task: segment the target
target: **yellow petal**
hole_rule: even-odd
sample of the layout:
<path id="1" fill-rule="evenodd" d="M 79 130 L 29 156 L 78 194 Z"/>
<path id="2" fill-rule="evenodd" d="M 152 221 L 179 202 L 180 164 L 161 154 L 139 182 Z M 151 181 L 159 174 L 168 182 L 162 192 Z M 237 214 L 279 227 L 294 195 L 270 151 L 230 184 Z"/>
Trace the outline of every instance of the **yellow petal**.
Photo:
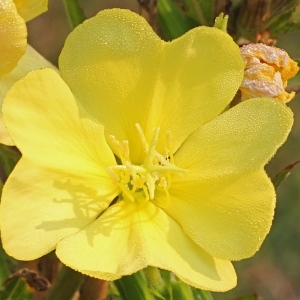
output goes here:
<path id="1" fill-rule="evenodd" d="M 257 250 L 268 231 L 272 220 L 275 195 L 271 184 L 264 174 L 263 168 L 278 148 L 285 140 L 292 124 L 292 113 L 283 103 L 273 99 L 260 98 L 246 101 L 229 110 L 203 126 L 186 141 L 175 155 L 176 166 L 190 170 L 182 178 L 173 180 L 170 194 L 174 196 L 166 210 L 183 227 L 185 232 L 196 242 L 211 254 L 224 259 L 239 259 L 250 256 Z M 234 225 L 241 233 L 237 234 L 233 229 Z M 217 229 L 223 225 L 223 230 Z"/>
<path id="2" fill-rule="evenodd" d="M 214 258 L 204 251 L 187 237 L 183 232 L 181 227 L 161 210 L 150 202 L 145 204 L 127 203 L 123 201 L 111 207 L 93 223 L 86 228 L 74 235 L 59 242 L 56 253 L 63 263 L 88 275 L 108 280 L 113 280 L 125 275 L 131 274 L 149 265 L 172 271 L 185 282 L 199 288 L 217 291 L 223 291 L 234 287 L 236 283 L 236 278 L 234 270 L 230 262 Z"/>
<path id="3" fill-rule="evenodd" d="M 140 140 L 134 123 L 139 123 L 144 130 L 147 139 L 151 140 L 153 127 L 161 126 L 161 135 L 165 136 L 165 130 L 172 130 L 174 152 L 187 136 L 197 127 L 219 114 L 231 100 L 242 81 L 243 71 L 243 65 L 239 49 L 230 36 L 215 28 L 198 27 L 182 37 L 170 43 L 160 40 L 143 18 L 129 11 L 116 9 L 101 12 L 94 18 L 77 27 L 68 38 L 59 60 L 60 69 L 63 77 L 79 100 L 88 110 L 93 115 L 103 122 L 107 134 L 114 134 L 118 140 L 129 140 L 131 157 L 134 163 L 141 163 L 140 154 L 141 147 L 136 142 Z M 157 150 L 164 150 L 166 141 L 162 138 Z"/>
<path id="4" fill-rule="evenodd" d="M 0 107 L 2 107 L 3 98 L 4 98 L 7 92 L 13 84 L 22 78 L 30 71 L 47 67 L 51 68 L 56 69 L 53 65 L 37 52 L 31 47 L 32 46 L 27 45 L 26 53 L 22 56 L 17 65 L 11 72 L 0 77 Z M 10 146 L 14 144 L 5 127 L 2 116 L 2 109 L 0 112 L 0 143 L 2 143 Z"/>
<path id="5" fill-rule="evenodd" d="M 174 153 L 190 134 L 201 125 L 209 121 L 221 113 L 224 109 L 232 100 L 241 83 L 243 76 L 243 63 L 241 58 L 239 49 L 230 36 L 219 29 L 206 27 L 202 26 L 194 29 L 177 39 L 169 43 L 165 43 L 165 46 L 158 76 L 156 83 L 153 103 L 149 113 L 145 112 L 147 116 L 147 120 L 145 132 L 148 137 L 152 136 L 152 130 L 154 126 L 160 126 L 162 134 L 170 129 L 172 136 L 172 141 L 173 151 Z M 165 141 L 160 139 L 161 142 L 158 148 L 162 153 L 165 149 Z"/>
<path id="6" fill-rule="evenodd" d="M 277 100 L 268 98 L 249 99 L 230 109 L 202 127 L 189 137 L 175 155 L 175 162 L 176 166 L 189 170 L 184 176 L 182 180 L 186 181 L 197 180 L 216 180 L 216 185 L 218 180 L 223 177 L 232 177 L 253 170 L 261 169 L 270 159 L 274 155 L 276 151 L 285 141 L 293 123 L 293 118 L 291 110 L 283 103 Z"/>
<path id="7" fill-rule="evenodd" d="M 25 157 L 48 168 L 55 169 L 59 171 L 64 170 L 76 174 L 76 172 L 97 176 L 103 185 L 102 189 L 106 189 L 110 191 L 114 189 L 112 181 L 106 169 L 109 166 L 116 164 L 114 157 L 104 138 L 103 127 L 94 121 L 90 119 L 83 109 L 77 106 L 75 99 L 70 90 L 57 73 L 51 69 L 44 69 L 30 72 L 26 77 L 14 84 L 5 97 L 3 105 L 3 111 L 4 121 L 10 135 Z"/>
<path id="8" fill-rule="evenodd" d="M 74 30 L 68 37 L 59 59 L 59 66 L 62 76 L 79 100 L 89 112 L 102 122 L 107 134 L 114 134 L 118 140 L 128 140 L 131 147 L 138 140 L 137 132 L 134 126 L 135 122 L 144 125 L 146 118 L 145 111 L 149 110 L 150 102 L 154 89 L 162 45 L 161 41 L 151 29 L 145 19 L 129 11 L 128 10 L 103 10 L 95 17 L 88 20 Z M 129 151 L 135 159 L 139 155 L 140 147 L 133 147 Z"/>
<path id="9" fill-rule="evenodd" d="M 24 18 L 26 22 L 29 21 L 34 18 L 46 11 L 47 11 L 48 7 L 48 0 L 14 0 L 14 2 L 17 8 L 19 14 Z"/>
<path id="10" fill-rule="evenodd" d="M 275 194 L 273 186 L 263 170 L 241 175 L 238 179 L 230 179 L 226 178 L 215 181 L 197 181 L 193 182 L 173 185 L 175 187 L 170 191 L 171 197 L 171 204 L 164 210 L 180 224 L 187 235 L 212 255 L 221 258 L 231 260 L 237 260 L 251 256 L 258 250 L 270 228 L 273 218 L 275 203 Z"/>
<path id="11" fill-rule="evenodd" d="M 12 0 L 2 0 L 0 3 L 0 62 L 0 76 L 9 72 L 16 66 L 18 61 L 25 52 L 26 48 L 27 40 L 27 33 L 26 26 L 24 20 L 20 17 Z"/>
<path id="12" fill-rule="evenodd" d="M 1 223 L 1 235 L 3 246 L 7 253 L 17 259 L 22 260 L 33 260 L 53 250 L 59 240 L 76 232 L 83 228 L 94 220 L 108 205 L 108 196 L 102 188 L 102 182 L 98 177 L 79 172 L 72 174 L 65 170 L 59 172 L 51 170 L 51 166 L 47 169 L 36 164 L 36 162 L 22 158 L 8 179 L 3 190 L 0 215 Z"/>

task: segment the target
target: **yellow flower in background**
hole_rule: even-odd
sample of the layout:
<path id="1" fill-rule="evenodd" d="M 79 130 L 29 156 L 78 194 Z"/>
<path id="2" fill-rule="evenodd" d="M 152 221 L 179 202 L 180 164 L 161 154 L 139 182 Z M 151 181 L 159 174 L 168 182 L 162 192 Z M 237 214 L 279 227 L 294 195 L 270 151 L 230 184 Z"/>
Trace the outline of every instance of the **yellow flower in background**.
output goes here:
<path id="1" fill-rule="evenodd" d="M 30 21 L 44 12 L 47 11 L 48 7 L 48 0 L 13 0 L 18 12 L 26 22 Z"/>
<path id="2" fill-rule="evenodd" d="M 275 199 L 274 189 L 264 170 L 264 166 L 288 136 L 292 123 L 292 112 L 281 102 L 265 98 L 253 99 L 241 103 L 223 113 L 241 84 L 244 67 L 239 48 L 227 34 L 217 28 L 197 27 L 172 42 L 163 42 L 152 30 L 143 18 L 129 11 L 116 9 L 104 11 L 80 25 L 68 37 L 59 60 L 61 77 L 51 69 L 33 71 L 11 88 L 4 101 L 4 119 L 10 134 L 23 155 L 4 186 L 1 205 L 1 233 L 4 249 L 12 256 L 21 260 L 35 259 L 55 249 L 60 261 L 85 274 L 107 280 L 113 280 L 133 273 L 150 265 L 172 271 L 185 282 L 199 288 L 225 292 L 236 285 L 236 274 L 230 261 L 249 257 L 257 251 L 270 228 L 274 213 Z"/>
<path id="3" fill-rule="evenodd" d="M 8 73 L 16 66 L 18 61 L 25 52 L 27 43 L 27 34 L 26 25 L 24 20 L 18 13 L 13 1 L 11 0 L 0 0 L 0 41 L 1 39 L 0 48 L 0 77 L 4 74 Z"/>
<path id="4" fill-rule="evenodd" d="M 27 43 L 27 33 L 25 21 L 29 21 L 43 12 L 47 10 L 48 0 L 0 0 L 0 75 L 0 107 L 2 106 L 2 102 L 5 95 L 13 83 L 25 76 L 29 71 L 43 67 L 54 67 L 42 57 L 32 48 Z M 0 116 L 0 143 L 8 145 L 14 145 L 3 123 L 1 111 Z"/>
<path id="5" fill-rule="evenodd" d="M 248 44 L 241 47 L 241 52 L 245 65 L 245 70 L 244 79 L 240 87 L 242 100 L 246 100 L 255 97 L 269 97 L 281 100 L 285 103 L 288 102 L 294 98 L 295 94 L 294 92 L 289 93 L 285 91 L 287 84 L 287 80 L 295 76 L 299 70 L 296 62 L 292 60 L 284 50 L 262 44 Z"/>
<path id="6" fill-rule="evenodd" d="M 0 47 L 0 76 L 8 73 L 13 70 L 26 50 L 27 40 L 27 31 L 25 22 L 30 20 L 43 12 L 47 10 L 47 0 L 0 0 L 0 38 L 1 42 Z"/>
<path id="7" fill-rule="evenodd" d="M 30 71 L 44 68 L 48 67 L 56 70 L 54 66 L 42 56 L 29 45 L 27 45 L 26 53 L 22 56 L 17 65 L 11 72 L 0 77 L 0 107 L 2 107 L 2 103 L 5 96 L 7 92 L 13 84 L 25 76 Z M 3 121 L 2 110 L 0 112 L 0 143 L 11 146 L 15 144 L 8 133 Z"/>

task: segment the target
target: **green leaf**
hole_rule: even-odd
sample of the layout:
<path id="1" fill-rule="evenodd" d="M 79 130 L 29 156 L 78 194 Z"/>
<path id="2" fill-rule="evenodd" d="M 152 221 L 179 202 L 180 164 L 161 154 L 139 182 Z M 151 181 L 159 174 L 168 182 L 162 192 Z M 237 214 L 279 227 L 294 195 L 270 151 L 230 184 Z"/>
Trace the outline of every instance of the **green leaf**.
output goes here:
<path id="1" fill-rule="evenodd" d="M 293 168 L 299 163 L 300 163 L 300 160 L 298 160 L 290 164 L 278 173 L 272 180 L 273 184 L 275 188 L 275 190 L 290 173 Z"/>
<path id="2" fill-rule="evenodd" d="M 212 294 L 208 291 L 201 290 L 193 287 L 191 287 L 192 292 L 195 300 L 197 299 L 198 300 L 213 300 L 213 298 Z"/>
<path id="3" fill-rule="evenodd" d="M 78 0 L 64 0 L 65 7 L 69 20 L 71 27 L 74 28 L 76 27 L 84 21 L 86 20 L 86 18 L 78 2 Z"/>
<path id="4" fill-rule="evenodd" d="M 172 0 L 160 0 L 157 7 L 158 11 L 157 18 L 159 27 L 162 35 L 165 40 L 171 40 L 177 38 L 185 33 L 189 30 L 199 25 L 199 23 L 188 17 L 176 6 Z"/>
<path id="5" fill-rule="evenodd" d="M 140 300 L 154 300 L 153 296 L 152 296 L 148 287 L 147 281 L 144 278 L 141 272 L 136 273 L 129 276 L 124 276 L 120 279 L 119 279 L 114 282 L 119 292 L 122 299 L 127 300 L 133 300 L 131 299 Z"/>
<path id="6" fill-rule="evenodd" d="M 271 9 L 270 18 L 266 19 L 262 24 L 262 28 L 269 28 L 272 37 L 276 37 L 281 34 L 299 29 L 300 29 L 300 6 L 299 8 L 300 0 L 289 0 L 282 4 L 278 1 L 274 1 L 271 5 Z"/>
<path id="7" fill-rule="evenodd" d="M 27 284 L 23 279 L 15 277 L 11 278 L 6 281 L 1 289 L 0 294 L 0 300 L 31 300 L 33 294 L 31 290 Z"/>
<path id="8" fill-rule="evenodd" d="M 212 26 L 213 26 L 214 22 L 214 14 L 215 0 L 181 0 L 183 7 L 185 7 L 186 13 L 188 15 L 199 22 L 201 25 Z M 179 2 L 181 1 L 176 1 Z"/>

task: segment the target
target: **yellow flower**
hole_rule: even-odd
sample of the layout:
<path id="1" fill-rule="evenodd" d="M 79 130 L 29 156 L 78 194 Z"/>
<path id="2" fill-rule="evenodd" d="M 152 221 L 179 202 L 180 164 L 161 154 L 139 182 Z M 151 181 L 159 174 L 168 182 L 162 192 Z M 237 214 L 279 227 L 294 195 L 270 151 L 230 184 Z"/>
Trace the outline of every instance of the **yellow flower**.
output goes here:
<path id="1" fill-rule="evenodd" d="M 221 114 L 240 86 L 243 76 L 243 64 L 238 47 L 227 34 L 216 28 L 199 27 L 171 42 L 165 42 L 158 38 L 143 18 L 129 11 L 116 9 L 104 11 L 79 26 L 70 34 L 60 57 L 60 70 L 62 78 L 51 69 L 33 71 L 12 87 L 4 101 L 4 119 L 13 139 L 23 155 L 4 187 L 1 206 L 1 234 L 4 247 L 8 254 L 20 260 L 32 260 L 54 250 L 63 263 L 85 274 L 107 280 L 113 280 L 135 272 L 149 265 L 172 271 L 185 282 L 202 289 L 225 291 L 235 286 L 237 277 L 230 261 L 249 257 L 257 251 L 271 226 L 275 203 L 274 189 L 263 168 L 286 138 L 292 124 L 292 112 L 281 102 L 265 98 L 246 101 Z"/>
<path id="2" fill-rule="evenodd" d="M 47 10 L 47 0 L 0 0 L 0 38 L 1 42 L 0 47 L 0 76 L 4 74 L 8 73 L 14 69 L 17 63 L 26 50 L 27 40 L 27 33 L 25 21 L 28 21 Z"/>
<path id="3" fill-rule="evenodd" d="M 292 60 L 284 50 L 262 44 L 249 44 L 241 47 L 241 52 L 245 65 L 245 72 L 244 79 L 240 88 L 242 95 L 242 100 L 249 99 L 255 97 L 270 97 L 275 98 L 284 102 L 288 102 L 294 98 L 295 92 L 287 93 L 285 89 L 287 85 L 287 80 L 295 76 L 299 69 L 296 62 Z"/>
<path id="4" fill-rule="evenodd" d="M 26 22 L 30 21 L 44 12 L 47 11 L 48 5 L 48 0 L 13 0 L 18 12 Z"/>
<path id="5" fill-rule="evenodd" d="M 27 32 L 25 22 L 23 18 L 19 15 L 15 6 L 12 0 L 0 0 L 0 38 L 1 42 L 0 47 L 0 76 L 4 74 L 8 73 L 16 66 L 18 61 L 25 52 L 27 43 Z"/>
<path id="6" fill-rule="evenodd" d="M 13 84 L 25 76 L 30 71 L 48 67 L 57 70 L 54 66 L 42 56 L 29 45 L 27 45 L 26 51 L 19 61 L 17 65 L 11 72 L 0 77 L 0 107 L 2 107 L 2 103 L 5 96 L 7 92 Z M 0 113 L 0 143 L 11 146 L 15 144 L 8 133 L 3 121 L 2 110 Z"/>
<path id="7" fill-rule="evenodd" d="M 50 67 L 51 65 L 27 44 L 27 33 L 25 21 L 29 21 L 43 12 L 47 10 L 48 0 L 0 0 L 0 74 L 0 107 L 2 106 L 2 102 L 6 92 L 7 92 L 13 83 L 23 77 L 31 70 L 37 69 L 41 67 Z M 2 113 L 0 113 L 0 143 L 8 145 L 14 145 L 4 126 L 2 119 Z"/>

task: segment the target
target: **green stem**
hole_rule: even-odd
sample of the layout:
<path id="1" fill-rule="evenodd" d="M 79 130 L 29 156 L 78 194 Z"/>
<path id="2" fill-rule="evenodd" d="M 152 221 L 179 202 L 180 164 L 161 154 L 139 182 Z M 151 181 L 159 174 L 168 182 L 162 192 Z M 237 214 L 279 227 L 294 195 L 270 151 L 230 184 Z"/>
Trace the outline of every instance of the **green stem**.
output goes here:
<path id="1" fill-rule="evenodd" d="M 153 300 L 153 298 L 149 290 L 147 283 L 140 272 L 135 273 L 129 276 L 125 276 L 118 280 L 114 282 L 119 292 L 121 297 L 125 300 L 133 300 L 131 299 L 140 300 Z"/>
<path id="2" fill-rule="evenodd" d="M 76 27 L 83 22 L 86 18 L 78 2 L 78 0 L 64 0 L 64 1 L 66 12 L 68 16 L 71 27 L 74 28 Z"/>
<path id="3" fill-rule="evenodd" d="M 67 300 L 72 299 L 76 291 L 77 291 L 81 284 L 85 276 L 82 274 L 68 267 L 63 265 L 61 270 L 54 284 L 50 290 L 46 299 L 49 300 Z"/>

